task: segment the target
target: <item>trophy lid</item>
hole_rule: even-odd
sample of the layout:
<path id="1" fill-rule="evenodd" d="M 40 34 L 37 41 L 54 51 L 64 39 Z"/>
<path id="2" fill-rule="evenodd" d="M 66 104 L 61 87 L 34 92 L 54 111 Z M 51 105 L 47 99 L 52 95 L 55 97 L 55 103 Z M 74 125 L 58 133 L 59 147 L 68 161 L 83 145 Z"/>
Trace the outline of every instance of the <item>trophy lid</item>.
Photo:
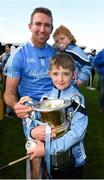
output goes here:
<path id="1" fill-rule="evenodd" d="M 42 112 L 46 112 L 58 110 L 65 108 L 71 105 L 71 100 L 57 99 L 48 99 L 41 101 L 34 104 L 33 109 L 33 110 Z"/>

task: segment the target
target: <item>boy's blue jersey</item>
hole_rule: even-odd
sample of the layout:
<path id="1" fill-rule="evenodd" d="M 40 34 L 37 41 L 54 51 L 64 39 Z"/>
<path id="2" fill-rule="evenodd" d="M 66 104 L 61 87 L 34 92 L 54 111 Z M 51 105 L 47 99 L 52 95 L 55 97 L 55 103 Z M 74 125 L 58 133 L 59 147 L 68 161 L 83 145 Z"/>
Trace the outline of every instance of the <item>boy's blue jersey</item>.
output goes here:
<path id="1" fill-rule="evenodd" d="M 49 91 L 52 87 L 52 81 L 48 75 L 49 65 L 50 58 L 55 55 L 55 51 L 54 48 L 47 44 L 42 48 L 38 48 L 34 46 L 33 46 L 31 42 L 27 42 L 22 45 L 18 47 L 10 57 L 3 73 L 9 77 L 18 78 L 20 79 L 18 90 L 19 88 L 19 93 L 21 97 L 24 96 L 29 96 L 33 98 L 34 100 L 38 101 L 44 93 Z"/>
<path id="2" fill-rule="evenodd" d="M 67 150 L 71 148 L 74 159 L 74 166 L 80 166 L 85 163 L 86 157 L 83 141 L 86 131 L 88 123 L 88 118 L 86 114 L 85 107 L 85 101 L 83 96 L 72 83 L 69 87 L 64 90 L 61 91 L 54 87 L 53 88 L 51 91 L 43 95 L 42 99 L 46 98 L 51 99 L 59 99 L 57 98 L 64 99 L 68 99 L 72 98 L 73 99 L 75 103 L 79 104 L 80 101 L 79 96 L 81 99 L 81 107 L 77 110 L 73 116 L 71 121 L 71 125 L 69 131 L 62 136 L 51 141 L 51 145 L 50 150 L 51 150 L 50 154 L 53 155 L 59 153 L 57 152 L 62 152 Z M 29 138 L 31 129 L 37 126 L 37 120 L 39 120 L 39 112 L 37 112 L 37 113 L 33 111 L 30 118 L 26 121 L 26 120 L 23 121 L 24 131 L 26 137 Z M 72 112 L 71 113 L 75 110 L 73 106 L 69 107 L 68 108 L 68 112 Z M 31 122 L 30 123 L 29 127 L 27 127 L 29 122 Z M 54 119 L 53 120 L 54 122 Z M 41 125 L 41 122 L 40 123 Z"/>
<path id="3" fill-rule="evenodd" d="M 61 137 L 57 138 L 51 142 L 51 154 L 55 154 L 59 152 L 69 150 L 67 149 L 72 148 L 72 153 L 74 157 L 75 165 L 75 166 L 79 166 L 85 163 L 86 156 L 84 147 L 83 142 L 83 141 L 86 131 L 88 123 L 88 118 L 86 114 L 83 110 L 82 113 L 79 109 L 74 115 L 72 119 L 71 124 L 70 130 Z M 85 101 L 83 95 L 79 92 L 75 86 L 71 85 L 70 84 L 69 88 L 65 89 L 66 90 L 61 91 L 54 87 L 53 90 L 46 95 L 44 96 L 47 97 L 49 99 L 55 99 L 59 98 L 64 99 L 70 99 L 72 96 L 76 103 L 79 103 L 79 98 L 75 95 L 79 95 L 81 98 L 82 99 L 81 106 L 84 111 L 85 107 Z M 67 109 L 69 112 L 73 112 L 75 110 L 71 107 Z M 53 120 L 54 122 L 54 119 Z"/>

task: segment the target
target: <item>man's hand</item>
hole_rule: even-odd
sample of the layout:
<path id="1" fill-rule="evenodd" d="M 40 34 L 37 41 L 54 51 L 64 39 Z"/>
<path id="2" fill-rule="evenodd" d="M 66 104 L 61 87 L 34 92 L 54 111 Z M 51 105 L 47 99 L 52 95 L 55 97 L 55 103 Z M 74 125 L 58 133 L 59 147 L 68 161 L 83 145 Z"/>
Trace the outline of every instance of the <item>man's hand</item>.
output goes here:
<path id="1" fill-rule="evenodd" d="M 33 107 L 24 105 L 25 102 L 33 100 L 29 97 L 27 96 L 24 97 L 22 97 L 17 103 L 14 108 L 15 112 L 17 116 L 17 117 L 21 118 L 25 118 L 29 117 L 29 114 L 32 109 L 32 108 Z"/>
<path id="2" fill-rule="evenodd" d="M 32 107 L 30 106 L 28 106 L 17 103 L 14 108 L 15 112 L 17 116 L 18 117 L 22 119 L 22 118 L 26 118 L 29 117 L 29 114 L 32 109 Z"/>

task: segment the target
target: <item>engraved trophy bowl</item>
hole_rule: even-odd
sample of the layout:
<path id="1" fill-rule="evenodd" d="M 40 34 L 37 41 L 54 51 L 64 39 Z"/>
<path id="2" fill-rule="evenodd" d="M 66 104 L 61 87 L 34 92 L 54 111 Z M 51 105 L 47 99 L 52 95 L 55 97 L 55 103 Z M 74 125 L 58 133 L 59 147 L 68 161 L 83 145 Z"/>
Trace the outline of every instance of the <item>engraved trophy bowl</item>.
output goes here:
<path id="1" fill-rule="evenodd" d="M 67 113 L 66 108 L 71 105 L 72 101 L 71 100 L 55 99 L 46 99 L 48 100 L 44 100 L 39 102 L 34 105 L 33 109 L 36 111 L 40 112 L 41 116 L 41 121 L 45 123 L 48 123 L 50 125 L 54 125 L 56 128 L 56 137 L 57 137 L 64 134 L 68 129 L 70 124 L 69 119 L 67 119 Z"/>

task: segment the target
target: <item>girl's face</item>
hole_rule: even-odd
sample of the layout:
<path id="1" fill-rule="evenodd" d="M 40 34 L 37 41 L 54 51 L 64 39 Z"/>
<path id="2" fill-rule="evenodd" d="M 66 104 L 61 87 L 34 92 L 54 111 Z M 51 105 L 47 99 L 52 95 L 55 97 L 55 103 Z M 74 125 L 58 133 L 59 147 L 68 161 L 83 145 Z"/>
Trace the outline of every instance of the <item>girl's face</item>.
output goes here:
<path id="1" fill-rule="evenodd" d="M 59 90 L 63 90 L 67 88 L 70 84 L 71 80 L 74 79 L 74 73 L 68 69 L 63 68 L 65 69 L 63 69 L 61 66 L 58 68 L 55 66 L 54 65 L 52 69 L 49 73 L 49 74 L 53 82 L 54 86 L 58 88 Z"/>
<path id="2" fill-rule="evenodd" d="M 60 34 L 58 35 L 54 38 L 56 46 L 57 47 L 61 50 L 64 50 L 70 42 L 70 41 L 69 37 L 64 34 Z"/>

